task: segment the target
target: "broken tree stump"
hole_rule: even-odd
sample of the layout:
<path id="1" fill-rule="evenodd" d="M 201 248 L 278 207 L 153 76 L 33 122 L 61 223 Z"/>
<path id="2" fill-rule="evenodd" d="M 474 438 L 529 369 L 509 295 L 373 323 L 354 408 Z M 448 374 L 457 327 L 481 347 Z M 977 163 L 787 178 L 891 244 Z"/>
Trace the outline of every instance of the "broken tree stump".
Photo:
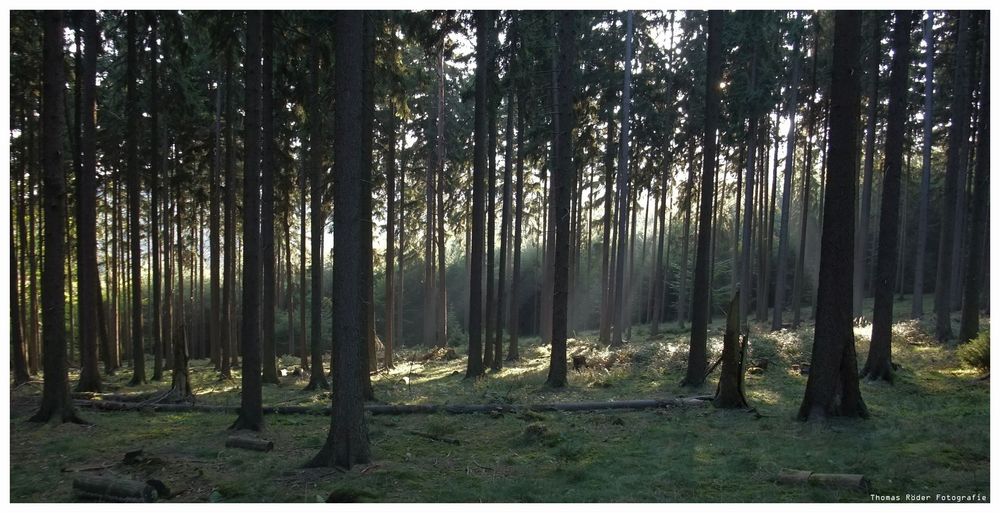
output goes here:
<path id="1" fill-rule="evenodd" d="M 777 481 L 781 484 L 801 485 L 805 484 L 831 488 L 838 488 L 853 489 L 861 491 L 868 491 L 870 483 L 864 475 L 858 474 L 834 474 L 816 473 L 812 471 L 800 470 L 784 470 L 778 477 Z"/>
<path id="2" fill-rule="evenodd" d="M 232 435 L 227 439 L 225 447 L 236 448 L 251 450 L 261 452 L 267 452 L 272 450 L 274 446 L 273 442 L 269 440 L 256 438 L 244 435 Z"/>
<path id="3" fill-rule="evenodd" d="M 84 475 L 73 480 L 72 486 L 78 497 L 95 502 L 155 502 L 159 496 L 154 487 L 144 482 L 121 478 L 105 476 L 98 476 Z"/>

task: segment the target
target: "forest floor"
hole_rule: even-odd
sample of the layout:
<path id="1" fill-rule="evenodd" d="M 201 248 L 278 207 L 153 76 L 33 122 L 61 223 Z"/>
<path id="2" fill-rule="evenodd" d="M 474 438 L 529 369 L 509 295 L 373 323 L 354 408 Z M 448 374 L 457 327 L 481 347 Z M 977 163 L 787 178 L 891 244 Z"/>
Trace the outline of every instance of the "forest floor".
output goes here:
<path id="1" fill-rule="evenodd" d="M 872 415 L 868 420 L 834 419 L 825 424 L 808 424 L 794 420 L 808 379 L 792 367 L 809 361 L 813 327 L 769 333 L 762 324 L 753 326 L 750 340 L 751 362 L 767 358 L 771 364 L 762 374 L 746 376 L 746 396 L 757 413 L 717 410 L 707 405 L 635 411 L 404 415 L 367 417 L 374 463 L 346 471 L 302 468 L 324 443 L 330 418 L 316 415 L 267 415 L 265 437 L 275 442 L 274 451 L 262 453 L 224 447 L 233 414 L 82 411 L 92 425 L 35 425 L 25 422 L 39 402 L 40 384 L 34 382 L 11 393 L 10 500 L 60 502 L 73 500 L 71 480 L 84 472 L 163 480 L 179 502 L 314 502 L 328 499 L 389 502 L 700 502 L 873 501 L 868 492 L 776 484 L 775 479 L 782 469 L 864 474 L 871 482 L 870 493 L 907 500 L 943 500 L 936 495 L 979 495 L 979 500 L 989 500 L 989 382 L 959 363 L 953 347 L 936 343 L 919 322 L 899 322 L 893 332 L 894 361 L 900 365 L 894 385 L 863 382 L 861 391 Z M 649 338 L 646 326 L 636 326 L 631 341 L 615 352 L 597 345 L 596 332 L 578 333 L 570 343 L 569 354 L 588 354 L 589 368 L 570 372 L 568 389 L 544 389 L 549 350 L 530 337 L 521 341 L 521 360 L 474 383 L 463 380 L 466 358 L 462 347 L 454 360 L 419 361 L 429 348 L 400 349 L 394 371 L 373 376 L 374 392 L 381 403 L 510 404 L 660 398 L 713 394 L 718 370 L 701 389 L 681 389 L 688 335 L 671 325 L 659 337 Z M 191 369 L 198 403 L 238 406 L 239 378 L 220 382 L 208 361 L 195 360 Z M 329 405 L 329 392 L 301 392 L 307 378 L 287 375 L 280 385 L 264 385 L 264 405 Z M 128 369 L 107 380 L 108 389 L 127 394 L 168 388 L 170 380 L 127 389 Z M 710 334 L 710 363 L 721 351 L 721 319 L 716 319 Z M 860 365 L 867 353 L 870 326 L 856 328 Z M 123 453 L 142 448 L 146 461 L 126 466 Z M 283 357 L 280 368 L 293 372 L 298 358 Z"/>

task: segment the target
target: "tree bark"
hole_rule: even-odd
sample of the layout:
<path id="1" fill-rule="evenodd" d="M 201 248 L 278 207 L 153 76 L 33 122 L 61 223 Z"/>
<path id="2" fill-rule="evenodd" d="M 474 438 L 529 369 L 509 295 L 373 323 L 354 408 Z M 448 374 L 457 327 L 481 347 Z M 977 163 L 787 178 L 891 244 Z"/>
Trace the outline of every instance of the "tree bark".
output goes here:
<path id="1" fill-rule="evenodd" d="M 703 383 L 707 364 L 707 332 L 709 320 L 709 276 L 712 227 L 712 202 L 717 150 L 716 132 L 720 105 L 718 85 L 722 77 L 721 45 L 724 12 L 710 10 L 708 17 L 705 106 L 704 111 L 703 168 L 701 179 L 701 195 L 691 315 L 691 333 L 686 376 L 682 383 L 689 386 L 698 386 Z"/>
<path id="2" fill-rule="evenodd" d="M 323 447 L 307 466 L 336 466 L 348 469 L 355 464 L 368 463 L 371 459 L 367 426 L 364 414 L 364 385 L 361 379 L 367 352 L 364 342 L 368 320 L 365 306 L 371 283 L 364 278 L 366 260 L 371 258 L 371 237 L 365 238 L 363 224 L 371 222 L 363 213 L 362 197 L 370 197 L 370 183 L 365 181 L 364 130 L 358 130 L 364 123 L 364 68 L 365 54 L 364 17 L 372 15 L 363 11 L 344 11 L 337 13 L 335 20 L 336 47 L 335 54 L 335 81 L 334 152 L 337 158 L 334 162 L 334 257 L 333 270 L 339 293 L 333 295 L 334 321 L 334 381 L 330 431 Z"/>
<path id="3" fill-rule="evenodd" d="M 860 11 L 836 11 L 834 23 L 833 56 L 831 83 L 831 115 L 828 170 L 826 177 L 826 219 L 832 221 L 823 224 L 815 333 L 812 351 L 810 372 L 803 401 L 798 413 L 799 420 L 821 420 L 830 416 L 867 417 L 868 413 L 859 389 L 852 318 L 852 292 L 854 228 L 854 210 L 857 195 L 856 160 L 858 153 L 858 124 L 860 104 L 859 66 Z"/>
<path id="4" fill-rule="evenodd" d="M 891 355 L 893 300 L 893 284 L 897 268 L 896 256 L 898 237 L 900 187 L 903 159 L 907 98 L 906 90 L 909 79 L 908 72 L 910 64 L 910 34 L 912 26 L 912 12 L 907 10 L 895 11 L 895 23 L 893 31 L 893 57 L 890 71 L 888 117 L 886 131 L 885 170 L 883 184 L 876 269 L 874 277 L 874 306 L 871 342 L 867 360 L 860 375 L 870 380 L 893 381 L 893 367 Z"/>
<path id="5" fill-rule="evenodd" d="M 243 358 L 242 363 L 242 381 L 240 413 L 230 429 L 263 430 L 260 330 L 261 297 L 260 182 L 262 133 L 261 99 L 262 69 L 262 11 L 248 11 L 246 15 L 245 98 L 245 151 L 243 185 L 243 238 L 244 242 L 243 261 L 241 338 Z"/>
<path id="6" fill-rule="evenodd" d="M 787 111 L 789 126 L 786 142 L 786 152 L 782 193 L 781 220 L 780 224 L 778 258 L 775 277 L 776 281 L 774 306 L 772 314 L 771 330 L 779 330 L 782 326 L 782 316 L 786 301 L 785 296 L 787 273 L 787 264 L 790 241 L 789 236 L 789 222 L 791 215 L 792 177 L 794 170 L 794 157 L 796 138 L 796 125 L 797 101 L 799 85 L 800 65 L 799 53 L 800 43 L 798 35 L 793 42 L 792 58 L 792 68 Z"/>
<path id="7" fill-rule="evenodd" d="M 304 390 L 328 389 L 329 385 L 323 369 L 323 355 L 321 343 L 322 331 L 322 312 L 323 278 L 323 243 L 326 215 L 323 209 L 323 198 L 325 187 L 322 176 L 323 153 L 322 122 L 322 108 L 320 102 L 320 49 L 316 40 L 319 35 L 314 33 L 309 52 L 310 69 L 308 121 L 310 146 L 309 165 L 311 232 L 311 290 L 310 341 L 311 355 L 310 380 Z"/>
<path id="8" fill-rule="evenodd" d="M 61 11 L 46 11 L 42 15 L 44 33 L 42 57 L 43 73 L 42 96 L 42 181 L 41 196 L 45 213 L 43 270 L 41 276 L 43 361 L 44 382 L 39 410 L 29 420 L 33 422 L 69 422 L 82 423 L 70 398 L 67 359 L 67 347 L 64 306 L 65 302 L 64 289 L 65 226 L 66 192 L 63 162 L 64 155 L 63 148 L 64 120 L 63 111 L 64 83 L 63 16 Z"/>
<path id="9" fill-rule="evenodd" d="M 138 56 L 135 13 L 129 12 L 127 18 L 126 96 L 126 158 L 128 201 L 129 235 L 131 285 L 132 329 L 131 337 L 132 347 L 133 376 L 129 382 L 130 386 L 146 383 L 144 346 L 143 339 L 141 253 L 140 226 L 140 191 L 141 171 L 137 157 L 138 146 L 136 138 L 138 133 L 138 93 L 136 86 L 138 75 Z"/>
<path id="10" fill-rule="evenodd" d="M 923 123 L 922 175 L 919 201 L 917 243 L 915 251 L 914 276 L 911 314 L 911 318 L 918 319 L 924 316 L 923 299 L 925 275 L 925 254 L 927 250 L 929 200 L 930 192 L 931 161 L 933 142 L 934 51 L 935 51 L 933 27 L 934 23 L 934 10 L 928 10 L 923 29 L 923 37 L 925 48 L 924 98 Z"/>
<path id="11" fill-rule="evenodd" d="M 866 117 L 863 177 L 860 211 L 857 222 L 854 258 L 853 307 L 853 316 L 857 318 L 863 315 L 867 264 L 868 260 L 868 246 L 873 174 L 879 98 L 879 65 L 881 61 L 881 36 L 882 14 L 872 11 L 870 19 L 873 30 L 869 44 L 871 45 L 866 75 L 869 81 L 868 103 Z"/>
<path id="12" fill-rule="evenodd" d="M 624 73 L 621 115 L 621 126 L 618 149 L 618 165 L 616 186 L 618 194 L 618 230 L 617 249 L 612 307 L 612 329 L 611 346 L 619 346 L 623 344 L 622 336 L 624 325 L 627 321 L 625 317 L 624 290 L 626 259 L 628 238 L 628 224 L 630 189 L 629 166 L 629 158 L 631 90 L 632 41 L 633 35 L 632 14 L 630 10 L 626 14 L 626 42 L 624 64 Z"/>

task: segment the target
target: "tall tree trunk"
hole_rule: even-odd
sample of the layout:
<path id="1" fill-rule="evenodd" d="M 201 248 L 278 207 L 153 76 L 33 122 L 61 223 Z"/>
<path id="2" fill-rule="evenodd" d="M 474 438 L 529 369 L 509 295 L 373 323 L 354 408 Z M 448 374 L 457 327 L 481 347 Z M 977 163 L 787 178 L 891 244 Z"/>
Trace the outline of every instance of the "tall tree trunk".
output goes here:
<path id="1" fill-rule="evenodd" d="M 508 86 L 505 137 L 505 146 L 501 225 L 501 244 L 499 264 L 498 291 L 497 296 L 496 331 L 493 343 L 493 364 L 494 370 L 498 370 L 502 367 L 503 355 L 502 345 L 505 322 L 505 309 L 506 303 L 505 292 L 508 250 L 509 246 L 511 217 L 513 148 L 514 102 L 513 87 Z"/>
<path id="2" fill-rule="evenodd" d="M 176 249 L 175 266 L 177 273 L 177 285 L 176 328 L 173 332 L 171 365 L 172 369 L 171 389 L 168 397 L 172 400 L 179 401 L 191 400 L 194 396 L 192 389 L 188 366 L 189 355 L 188 342 L 187 317 L 185 311 L 184 265 L 183 222 L 183 198 L 181 181 L 177 175 L 179 157 L 175 149 L 174 156 L 174 175 L 176 214 L 175 222 L 176 230 Z M 245 381 L 240 396 L 245 396 L 247 388 Z"/>
<path id="3" fill-rule="evenodd" d="M 886 131 L 885 170 L 880 217 L 879 237 L 874 288 L 874 305 L 871 343 L 867 361 L 860 375 L 872 380 L 893 381 L 893 366 L 891 356 L 893 297 L 893 282 L 896 275 L 896 259 L 899 217 L 900 187 L 903 160 L 907 99 L 908 72 L 910 64 L 910 34 L 912 26 L 912 12 L 908 10 L 895 11 L 895 23 L 893 31 L 893 57 L 890 71 L 888 117 Z"/>
<path id="4" fill-rule="evenodd" d="M 476 379 L 483 375 L 483 335 L 482 276 L 485 222 L 484 201 L 485 175 L 487 171 L 487 88 L 489 83 L 488 70 L 488 42 L 492 39 L 492 12 L 476 11 L 474 15 L 476 28 L 476 59 L 475 82 L 474 133 L 474 145 L 471 242 L 469 320 L 469 344 L 466 377 Z"/>
<path id="5" fill-rule="evenodd" d="M 42 99 L 42 183 L 41 194 L 45 210 L 42 286 L 43 309 L 42 314 L 43 362 L 44 381 L 40 408 L 29 420 L 33 422 L 83 422 L 78 416 L 69 393 L 64 299 L 65 215 L 65 185 L 63 141 L 64 128 L 63 103 L 64 92 L 63 49 L 63 20 L 61 11 L 47 11 L 42 14 L 44 33 L 42 59 L 43 70 Z"/>
<path id="6" fill-rule="evenodd" d="M 213 128 L 213 155 L 210 172 L 209 236 L 210 256 L 210 316 L 208 322 L 211 360 L 216 370 L 221 369 L 221 343 L 220 278 L 219 274 L 220 254 L 220 226 L 219 205 L 220 201 L 219 176 L 221 157 L 221 133 L 220 125 L 222 101 L 222 84 L 218 83 L 216 87 L 215 104 L 215 116 Z"/>
<path id="7" fill-rule="evenodd" d="M 801 320 L 801 311 L 803 291 L 805 283 L 805 255 L 807 247 L 807 242 L 811 180 L 813 172 L 813 138 L 815 131 L 816 113 L 817 71 L 818 51 L 820 28 L 818 17 L 812 19 L 815 29 L 812 52 L 813 58 L 810 83 L 809 118 L 807 133 L 806 160 L 802 175 L 802 194 L 799 243 L 796 266 L 793 281 L 793 292 L 791 304 L 793 311 L 792 327 L 798 327 Z"/>
<path id="8" fill-rule="evenodd" d="M 942 216 L 937 265 L 935 292 L 936 338 L 942 342 L 954 338 L 951 323 L 951 290 L 954 284 L 951 283 L 951 268 L 955 263 L 952 258 L 956 196 L 965 192 L 958 189 L 958 176 L 963 165 L 962 148 L 968 142 L 970 79 L 965 56 L 969 50 L 969 11 L 960 11 L 955 49 L 952 103 L 950 109 L 951 119 L 947 155 L 947 167 L 942 202 Z"/>
<path id="9" fill-rule="evenodd" d="M 262 138 L 261 175 L 262 187 L 260 223 L 262 274 L 262 289 L 261 306 L 263 310 L 261 317 L 262 367 L 262 381 L 266 383 L 279 384 L 274 338 L 275 330 L 275 312 L 276 294 L 275 273 L 276 263 L 274 237 L 274 177 L 276 164 L 275 153 L 273 82 L 273 68 L 274 36 L 272 12 L 264 11 L 262 15 L 262 47 L 261 110 Z"/>
<path id="10" fill-rule="evenodd" d="M 613 296 L 612 288 L 613 278 L 611 264 L 613 239 L 611 238 L 612 228 L 612 204 L 615 197 L 614 192 L 615 168 L 615 139 L 613 119 L 613 96 L 612 89 L 609 85 L 605 95 L 606 143 L 604 157 L 604 194 L 603 205 L 604 209 L 602 225 L 602 254 L 601 291 L 602 295 L 599 326 L 599 342 L 605 346 L 610 345 L 611 339 L 612 306 Z"/>
<path id="11" fill-rule="evenodd" d="M 362 110 L 360 126 L 361 134 L 361 183 L 363 194 L 360 195 L 361 243 L 362 286 L 364 291 L 362 304 L 365 310 L 365 322 L 363 330 L 366 342 L 361 355 L 359 374 L 361 379 L 363 400 L 375 400 L 369 371 L 377 368 L 376 361 L 374 305 L 374 270 L 372 245 L 373 235 L 373 205 L 371 185 L 372 181 L 374 126 L 374 83 L 376 14 L 372 12 L 365 12 L 363 17 L 362 66 Z M 443 244 L 443 223 L 440 230 Z M 441 180 L 439 189 L 443 189 L 443 180 Z M 439 218 L 443 219 L 443 211 Z"/>
<path id="12" fill-rule="evenodd" d="M 518 339 L 520 328 L 520 310 L 521 260 L 523 212 L 525 208 L 524 199 L 524 174 L 523 163 L 525 154 L 524 141 L 526 99 L 523 86 L 519 84 L 517 94 L 517 146 L 516 169 L 516 184 L 514 198 L 516 205 L 514 211 L 514 226 L 513 257 L 508 325 L 509 339 L 506 361 L 517 361 L 519 357 Z"/>
<path id="13" fill-rule="evenodd" d="M 428 162 L 425 179 L 425 187 L 426 219 L 425 226 L 424 259 L 423 344 L 427 346 L 446 345 L 448 340 L 437 340 L 437 314 L 436 310 L 437 300 L 435 274 L 435 260 L 434 256 L 436 232 L 435 216 L 436 212 L 435 173 L 438 169 L 436 157 L 434 163 Z M 443 80 L 443 56 L 437 55 L 436 71 L 438 80 L 435 125 L 435 140 L 440 139 L 443 135 L 443 106 L 444 102 L 441 96 L 443 89 L 440 85 Z M 436 144 L 435 155 L 442 149 Z"/>
<path id="14" fill-rule="evenodd" d="M 237 351 L 231 328 L 233 321 L 234 306 L 235 254 L 235 199 L 234 140 L 235 111 L 233 107 L 233 79 L 232 74 L 233 60 L 230 49 L 225 51 L 225 101 L 226 117 L 223 212 L 224 236 L 222 305 L 220 347 L 220 374 L 223 379 L 231 379 L 231 365 Z"/>
<path id="15" fill-rule="evenodd" d="M 82 299 L 79 305 L 81 364 L 81 373 L 76 391 L 100 392 L 102 387 L 98 361 L 98 317 L 101 306 L 99 274 L 97 262 L 96 207 L 97 200 L 95 111 L 96 107 L 96 75 L 97 53 L 101 42 L 95 11 L 87 11 L 82 14 L 86 52 L 83 69 L 81 99 L 82 131 L 80 143 L 81 151 L 81 164 L 77 181 L 77 226 L 79 294 Z M 13 251 L 9 257 L 15 259 Z M 16 283 L 12 280 L 11 287 Z"/>
<path id="16" fill-rule="evenodd" d="M 853 316 L 857 318 L 863 316 L 863 305 L 865 294 L 865 282 L 868 257 L 867 248 L 868 244 L 875 147 L 879 98 L 879 66 L 881 59 L 881 36 L 882 14 L 873 11 L 869 21 L 872 27 L 871 45 L 866 75 L 869 81 L 868 103 L 866 117 L 862 196 L 860 212 L 857 221 L 854 261 L 853 306 Z"/>
<path id="17" fill-rule="evenodd" d="M 624 302 L 625 261 L 628 236 L 628 204 L 630 196 L 629 157 L 631 94 L 631 78 L 633 29 L 632 22 L 633 16 L 631 11 L 626 12 L 626 39 L 621 117 L 621 127 L 618 150 L 618 170 L 616 187 L 618 194 L 618 233 L 616 263 L 612 308 L 612 331 L 611 346 L 622 346 L 622 334 L 625 321 Z"/>
<path id="18" fill-rule="evenodd" d="M 677 322 L 679 327 L 683 329 L 688 316 L 687 311 L 688 298 L 687 285 L 689 254 L 691 221 L 691 206 L 694 187 L 695 174 L 694 145 L 694 134 L 690 134 L 690 141 L 687 146 L 687 156 L 685 165 L 688 171 L 688 176 L 682 193 L 684 204 L 683 240 L 681 261 L 678 266 L 679 271 L 677 301 Z"/>
<path id="19" fill-rule="evenodd" d="M 495 246 L 496 235 L 495 231 L 496 221 L 496 175 L 497 169 L 496 158 L 498 143 L 498 128 L 497 115 L 499 94 L 494 94 L 497 88 L 496 81 L 492 79 L 495 70 L 494 61 L 494 53 L 495 43 L 491 33 L 488 67 L 490 65 L 491 77 L 488 87 L 490 94 L 488 101 L 488 166 L 486 208 L 486 265 L 485 269 L 486 291 L 484 317 L 485 318 L 483 363 L 484 367 L 494 368 L 492 347 L 494 328 L 497 322 L 496 315 L 496 280 L 495 273 L 496 269 Z"/>
<path id="20" fill-rule="evenodd" d="M 138 73 L 138 56 L 135 13 L 129 12 L 127 16 L 127 36 L 126 101 L 126 157 L 130 243 L 132 319 L 132 344 L 133 378 L 128 382 L 130 386 L 146 383 L 143 337 L 141 255 L 140 224 L 140 189 L 141 171 L 137 157 L 138 146 L 136 138 L 138 133 L 138 92 L 136 88 Z"/>
<path id="21" fill-rule="evenodd" d="M 313 34 L 309 52 L 311 76 L 308 95 L 308 119 L 310 148 L 309 165 L 311 232 L 311 292 L 310 341 L 311 355 L 310 380 L 304 390 L 328 389 L 329 385 L 324 372 L 321 340 L 322 330 L 323 260 L 323 243 L 326 215 L 323 211 L 323 195 L 326 188 L 322 180 L 323 144 L 322 131 L 322 114 L 320 100 L 320 49 L 316 40 L 317 34 Z"/>
<path id="22" fill-rule="evenodd" d="M 860 11 L 836 11 L 834 20 L 833 55 L 831 83 L 831 115 L 829 172 L 826 177 L 826 218 L 842 220 L 823 224 L 815 333 L 812 351 L 811 365 L 804 398 L 797 416 L 802 420 L 821 420 L 832 416 L 867 417 L 868 413 L 860 392 L 851 312 L 854 230 L 853 220 L 857 194 L 856 163 L 858 152 L 858 124 L 860 105 L 859 63 Z"/>
<path id="23" fill-rule="evenodd" d="M 394 106 L 391 105 L 386 136 L 387 145 L 385 158 L 386 164 L 386 232 L 385 275 L 384 273 L 385 294 L 383 351 L 383 364 L 387 370 L 394 367 L 393 360 L 395 325 L 396 298 L 395 293 L 395 258 L 396 188 L 396 171 L 397 167 L 396 158 L 398 117 Z"/>
<path id="24" fill-rule="evenodd" d="M 931 160 L 933 141 L 934 49 L 934 10 L 928 10 L 923 29 L 923 37 L 925 48 L 924 98 L 923 123 L 922 173 L 918 213 L 917 245 L 915 249 L 914 278 L 911 314 L 911 318 L 918 319 L 922 318 L 924 313 L 923 300 L 925 273 L 925 259 L 927 248 L 929 199 L 930 193 Z"/>
<path id="25" fill-rule="evenodd" d="M 261 99 L 262 69 L 262 11 L 248 11 L 246 15 L 245 96 L 245 151 L 243 185 L 243 238 L 244 242 L 241 333 L 242 353 L 242 381 L 240 413 L 231 428 L 260 431 L 263 427 L 260 331 L 261 295 L 260 184 L 262 133 Z"/>
<path id="26" fill-rule="evenodd" d="M 980 234 L 987 234 L 989 181 L 990 124 L 989 37 L 989 14 L 984 17 L 981 82 L 980 93 L 980 110 L 978 118 L 978 131 L 971 226 L 967 236 L 970 243 L 965 262 L 965 278 L 963 288 L 963 299 L 959 341 L 966 342 L 979 335 L 980 287 L 981 280 L 982 264 L 986 241 L 979 241 Z"/>
<path id="27" fill-rule="evenodd" d="M 367 426 L 364 413 L 364 385 L 359 377 L 368 371 L 364 365 L 367 352 L 365 345 L 368 316 L 365 306 L 371 285 L 363 275 L 371 270 L 370 263 L 366 269 L 365 260 L 371 260 L 371 241 L 362 226 L 371 220 L 363 214 L 363 198 L 370 198 L 370 185 L 365 179 L 365 130 L 358 130 L 364 123 L 364 105 L 365 17 L 371 15 L 362 11 L 337 12 L 335 20 L 336 47 L 335 62 L 335 83 L 334 152 L 337 158 L 334 162 L 334 257 L 333 270 L 338 293 L 333 295 L 334 321 L 333 394 L 330 430 L 324 446 L 307 466 L 336 466 L 349 469 L 353 465 L 371 461 Z"/>
<path id="28" fill-rule="evenodd" d="M 298 282 L 299 302 L 299 319 L 300 345 L 299 353 L 300 357 L 300 365 L 303 371 L 311 369 L 309 360 L 310 356 L 310 349 L 307 344 L 306 330 L 306 320 L 307 312 L 310 308 L 306 301 L 306 264 L 307 244 L 306 233 L 307 229 L 306 206 L 307 187 L 312 163 L 307 161 L 311 160 L 311 147 L 308 155 L 304 144 L 300 149 L 300 160 L 303 164 L 298 178 L 299 182 L 299 226 L 300 230 L 299 245 L 299 278 Z M 315 122 L 311 113 L 307 119 L 309 123 Z"/>
<path id="29" fill-rule="evenodd" d="M 781 221 L 780 225 L 778 259 L 776 270 L 775 300 L 772 317 L 771 330 L 779 330 L 782 325 L 782 316 L 786 301 L 785 299 L 788 255 L 790 242 L 789 237 L 789 222 L 791 215 L 792 177 L 794 166 L 794 155 L 796 139 L 796 125 L 797 101 L 800 70 L 800 63 L 799 54 L 800 42 L 798 34 L 794 39 L 792 54 L 792 68 L 787 109 L 787 116 L 789 120 L 789 127 L 786 142 L 786 152 L 782 193 Z"/>
<path id="30" fill-rule="evenodd" d="M 150 83 L 149 102 L 150 124 L 149 154 L 150 162 L 150 250 L 152 254 L 152 310 L 151 329 L 153 341 L 154 367 L 152 381 L 161 381 L 163 376 L 163 360 L 164 356 L 161 325 L 161 292 L 159 218 L 159 190 L 160 158 L 158 154 L 160 140 L 158 118 L 158 84 L 158 21 L 156 11 L 147 11 L 146 15 L 150 31 L 149 44 L 150 48 L 149 63 Z"/>
<path id="31" fill-rule="evenodd" d="M 573 110 L 573 98 L 575 90 L 574 75 L 576 64 L 577 12 L 570 9 L 559 12 L 558 43 L 559 49 L 556 115 L 559 120 L 559 130 L 556 141 L 557 159 L 553 182 L 556 208 L 555 222 L 556 238 L 554 252 L 552 343 L 551 359 L 545 386 L 559 388 L 567 385 L 567 317 L 569 276 L 568 267 L 571 235 L 569 226 L 570 210 L 570 197 L 576 171 L 573 164 L 572 132 L 575 125 Z M 628 24 L 631 29 L 631 10 L 627 14 Z M 625 60 L 630 63 L 630 54 Z"/>
<path id="32" fill-rule="evenodd" d="M 703 383 L 707 364 L 707 332 L 709 320 L 709 284 L 710 252 L 712 229 L 712 201 L 717 149 L 716 132 L 718 122 L 720 103 L 718 86 L 722 77 L 721 45 L 724 12 L 710 10 L 708 17 L 705 106 L 704 111 L 703 168 L 701 179 L 701 195 L 695 269 L 693 284 L 693 296 L 691 314 L 691 334 L 687 370 L 683 385 L 698 386 Z"/>

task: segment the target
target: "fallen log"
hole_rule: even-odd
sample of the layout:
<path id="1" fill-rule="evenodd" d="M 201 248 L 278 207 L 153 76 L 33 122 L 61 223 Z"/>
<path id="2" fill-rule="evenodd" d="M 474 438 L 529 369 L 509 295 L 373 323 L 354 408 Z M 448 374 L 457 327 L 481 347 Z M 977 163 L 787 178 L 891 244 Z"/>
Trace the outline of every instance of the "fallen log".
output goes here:
<path id="1" fill-rule="evenodd" d="M 78 497 L 95 502 L 156 502 L 158 495 L 156 489 L 148 483 L 115 477 L 83 475 L 73 480 L 72 486 Z"/>
<path id="2" fill-rule="evenodd" d="M 705 398 L 692 397 L 686 398 L 646 399 L 633 400 L 530 404 L 519 405 L 479 404 L 472 405 L 404 404 L 365 404 L 366 410 L 374 415 L 432 414 L 437 413 L 460 414 L 487 413 L 514 413 L 526 411 L 591 411 L 610 410 L 651 409 L 684 406 L 700 406 L 706 404 Z M 139 404 L 110 401 L 75 400 L 76 406 L 108 411 L 195 412 L 218 413 L 238 413 L 238 407 L 184 403 Z M 330 415 L 330 407 L 282 406 L 263 407 L 264 414 L 297 414 Z"/>
<path id="3" fill-rule="evenodd" d="M 870 483 L 866 477 L 860 474 L 832 474 L 816 473 L 812 471 L 798 470 L 787 470 L 779 474 L 777 481 L 782 484 L 799 485 L 805 484 L 830 488 L 844 488 L 865 491 L 869 489 Z"/>
<path id="4" fill-rule="evenodd" d="M 450 444 L 455 445 L 460 445 L 460 440 L 452 438 L 434 435 L 433 434 L 410 430 L 406 430 L 405 432 L 412 435 L 432 440 Z"/>
<path id="5" fill-rule="evenodd" d="M 251 437 L 243 435 L 232 435 L 226 440 L 225 447 L 245 449 L 261 452 L 268 452 L 272 450 L 274 446 L 273 441 Z"/>

